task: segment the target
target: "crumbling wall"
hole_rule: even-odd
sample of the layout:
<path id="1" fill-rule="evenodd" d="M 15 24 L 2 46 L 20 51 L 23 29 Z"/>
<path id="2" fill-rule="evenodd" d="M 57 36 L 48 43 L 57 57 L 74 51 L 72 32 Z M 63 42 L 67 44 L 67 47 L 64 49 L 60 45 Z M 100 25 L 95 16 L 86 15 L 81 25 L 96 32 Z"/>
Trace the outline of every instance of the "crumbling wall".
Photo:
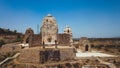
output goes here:
<path id="1" fill-rule="evenodd" d="M 91 51 L 91 46 L 90 42 L 87 37 L 83 37 L 79 40 L 80 46 L 79 47 L 83 52 L 87 51 Z"/>
<path id="2" fill-rule="evenodd" d="M 61 49 L 47 48 L 44 49 L 36 47 L 35 48 L 23 49 L 21 52 L 20 57 L 19 55 L 19 60 L 17 61 L 24 63 L 40 63 L 38 64 L 49 62 L 54 62 L 68 60 L 74 59 L 75 55 L 73 48 L 62 48 L 64 49 L 60 48 Z"/>
<path id="3" fill-rule="evenodd" d="M 71 37 L 69 34 L 58 34 L 57 38 L 58 40 L 58 44 L 65 44 L 70 45 L 70 41 Z"/>
<path id="4" fill-rule="evenodd" d="M 60 52 L 61 51 L 57 50 L 49 49 L 51 50 L 40 51 L 40 63 L 51 62 L 60 61 Z"/>
<path id="5" fill-rule="evenodd" d="M 39 58 L 39 53 L 40 53 L 39 49 L 23 49 L 23 51 L 22 49 L 20 53 L 19 60 L 18 61 L 22 63 L 39 63 L 40 59 Z"/>
<path id="6" fill-rule="evenodd" d="M 30 38 L 30 42 L 29 43 L 30 47 L 40 46 L 42 43 L 42 39 L 41 34 L 35 34 L 31 37 Z"/>
<path id="7" fill-rule="evenodd" d="M 60 50 L 60 57 L 61 61 L 66 60 L 70 60 L 74 59 L 75 55 L 75 52 L 73 48 L 64 48 Z"/>

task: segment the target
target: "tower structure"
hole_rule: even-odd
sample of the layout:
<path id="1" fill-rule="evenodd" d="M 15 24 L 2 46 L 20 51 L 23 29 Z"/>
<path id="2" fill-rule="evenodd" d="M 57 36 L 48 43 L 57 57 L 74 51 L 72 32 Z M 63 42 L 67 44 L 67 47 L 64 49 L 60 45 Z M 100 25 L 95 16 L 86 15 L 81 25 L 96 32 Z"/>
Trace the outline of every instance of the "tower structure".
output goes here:
<path id="1" fill-rule="evenodd" d="M 41 28 L 42 42 L 44 42 L 46 44 L 55 44 L 55 40 L 57 40 L 58 28 L 58 26 L 54 17 L 50 14 L 48 14 L 43 20 Z"/>
<path id="2" fill-rule="evenodd" d="M 64 34 L 69 34 L 70 36 L 70 42 L 72 45 L 73 41 L 72 36 L 72 31 L 70 27 L 69 26 L 66 26 L 65 30 L 64 28 Z"/>

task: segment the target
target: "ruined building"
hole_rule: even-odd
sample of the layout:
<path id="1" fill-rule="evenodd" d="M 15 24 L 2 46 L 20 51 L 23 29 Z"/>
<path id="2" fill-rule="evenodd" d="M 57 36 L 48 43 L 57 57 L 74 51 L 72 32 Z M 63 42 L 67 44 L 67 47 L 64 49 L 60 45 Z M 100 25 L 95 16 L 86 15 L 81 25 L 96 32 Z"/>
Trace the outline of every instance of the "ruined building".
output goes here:
<path id="1" fill-rule="evenodd" d="M 79 39 L 80 46 L 79 47 L 83 52 L 87 51 L 91 51 L 91 45 L 87 37 L 81 37 L 80 41 Z"/>
<path id="2" fill-rule="evenodd" d="M 65 30 L 64 28 L 64 34 L 69 34 L 70 36 L 70 43 L 72 46 L 73 41 L 72 36 L 72 31 L 70 27 L 69 26 L 66 26 Z"/>
<path id="3" fill-rule="evenodd" d="M 75 49 L 73 47 L 69 47 L 69 46 L 72 42 L 72 32 L 70 28 L 71 27 L 67 27 L 64 32 L 63 34 L 59 34 L 58 31 L 58 27 L 57 23 L 55 19 L 52 15 L 49 14 L 43 19 L 41 28 L 39 29 L 41 30 L 40 33 L 41 34 L 34 34 L 34 31 L 30 28 L 27 29 L 24 36 L 23 43 L 28 43 L 30 47 L 31 48 L 28 48 L 22 49 L 20 53 L 21 53 L 19 57 L 18 62 L 22 63 L 26 63 L 41 64 L 49 62 L 54 62 L 63 61 L 70 60 L 74 59 L 75 55 Z M 55 45 L 56 46 L 51 46 L 51 45 Z M 36 46 L 38 47 L 35 47 Z"/>
<path id="4" fill-rule="evenodd" d="M 50 14 L 49 14 L 43 19 L 41 28 L 40 29 L 40 34 L 34 34 L 34 31 L 30 28 L 27 29 L 24 36 L 23 42 L 25 43 L 29 43 L 29 45 L 30 47 L 39 46 L 43 44 L 43 43 L 49 45 L 54 45 L 56 40 L 57 44 L 62 45 L 69 45 L 73 42 L 72 39 L 72 32 L 70 28 L 71 27 L 66 27 L 66 29 L 65 29 L 63 34 L 59 34 L 58 31 L 58 26 L 55 18 Z"/>

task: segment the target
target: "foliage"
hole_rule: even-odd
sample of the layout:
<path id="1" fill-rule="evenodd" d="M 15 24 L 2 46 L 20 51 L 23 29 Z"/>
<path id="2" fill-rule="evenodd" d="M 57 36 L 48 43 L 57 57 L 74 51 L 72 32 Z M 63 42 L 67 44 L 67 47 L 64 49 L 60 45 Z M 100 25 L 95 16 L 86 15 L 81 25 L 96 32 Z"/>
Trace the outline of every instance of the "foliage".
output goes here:
<path id="1" fill-rule="evenodd" d="M 8 29 L 0 28 L 0 34 L 3 35 L 1 34 L 6 35 L 13 35 L 20 34 L 22 33 L 17 33 L 17 30 L 11 31 L 13 30 Z"/>

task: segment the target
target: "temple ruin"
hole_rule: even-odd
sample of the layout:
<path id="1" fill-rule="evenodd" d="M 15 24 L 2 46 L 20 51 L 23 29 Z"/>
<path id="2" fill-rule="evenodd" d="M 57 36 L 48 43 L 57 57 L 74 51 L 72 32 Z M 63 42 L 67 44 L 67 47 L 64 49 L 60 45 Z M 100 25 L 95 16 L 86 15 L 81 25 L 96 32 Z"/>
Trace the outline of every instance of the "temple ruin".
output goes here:
<path id="1" fill-rule="evenodd" d="M 56 21 L 54 17 L 50 14 L 49 14 L 43 19 L 41 28 L 40 29 L 40 33 L 38 34 L 34 34 L 34 31 L 30 28 L 27 29 L 24 36 L 23 41 L 24 45 L 25 44 L 27 43 L 29 46 L 30 47 L 26 49 L 22 49 L 20 53 L 21 53 L 19 57 L 19 60 L 18 61 L 22 63 L 36 63 L 41 64 L 49 62 L 56 62 L 61 61 L 70 60 L 74 59 L 75 55 L 75 51 L 74 47 L 70 47 L 70 44 L 71 46 L 73 42 L 72 37 L 72 31 L 70 27 L 66 27 L 63 34 L 59 34 L 58 31 L 58 26 Z M 32 60 L 29 60 L 30 59 Z"/>
<path id="2" fill-rule="evenodd" d="M 44 41 L 44 44 L 49 45 L 55 45 L 55 41 L 57 41 L 58 44 L 63 45 L 69 45 L 73 42 L 72 39 L 72 32 L 70 28 L 71 27 L 66 27 L 66 29 L 65 29 L 63 34 L 59 34 L 58 31 L 58 26 L 56 21 L 54 17 L 50 14 L 49 14 L 43 19 L 41 28 L 39 29 L 41 30 L 40 33 L 41 34 L 34 34 L 34 31 L 30 28 L 27 29 L 25 33 L 23 41 L 24 43 L 28 43 L 30 47 L 39 46 L 43 45 L 43 43 Z"/>

